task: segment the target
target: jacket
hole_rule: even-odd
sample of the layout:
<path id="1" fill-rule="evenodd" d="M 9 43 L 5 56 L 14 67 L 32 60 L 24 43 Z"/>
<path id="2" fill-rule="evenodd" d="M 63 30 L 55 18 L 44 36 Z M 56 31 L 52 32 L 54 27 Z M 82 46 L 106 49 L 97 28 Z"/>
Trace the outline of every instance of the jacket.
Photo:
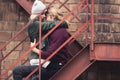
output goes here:
<path id="1" fill-rule="evenodd" d="M 28 34 L 31 42 L 35 42 L 34 41 L 35 38 L 38 43 L 39 39 L 39 20 L 36 20 L 32 22 L 28 27 Z M 42 35 L 43 36 L 50 30 L 58 23 L 59 23 L 59 20 L 57 20 L 53 22 L 51 21 L 52 22 L 48 21 L 42 22 L 42 33 L 41 31 Z M 46 39 L 42 41 L 42 48 L 43 50 L 47 50 L 49 45 L 48 39 L 46 37 Z M 65 21 L 61 23 L 58 28 L 68 28 L 68 26 L 67 21 L 66 23 Z M 37 45 L 37 47 L 38 47 L 38 46 Z"/>

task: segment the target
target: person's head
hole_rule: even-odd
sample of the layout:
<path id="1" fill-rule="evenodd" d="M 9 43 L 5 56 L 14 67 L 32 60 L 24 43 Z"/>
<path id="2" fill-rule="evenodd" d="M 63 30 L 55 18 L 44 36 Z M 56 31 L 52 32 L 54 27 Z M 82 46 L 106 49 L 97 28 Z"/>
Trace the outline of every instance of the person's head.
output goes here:
<path id="1" fill-rule="evenodd" d="M 46 7 L 44 4 L 42 4 L 44 3 L 39 0 L 35 0 L 32 7 L 31 11 L 31 15 L 30 18 L 33 19 L 34 18 L 43 11 Z M 43 17 L 45 17 L 44 14 Z M 45 12 L 43 12 L 43 13 L 44 13 Z"/>
<path id="2" fill-rule="evenodd" d="M 50 7 L 49 7 L 46 14 L 47 20 L 48 21 L 61 20 L 61 18 L 64 16 L 58 11 L 60 10 L 52 6 Z"/>

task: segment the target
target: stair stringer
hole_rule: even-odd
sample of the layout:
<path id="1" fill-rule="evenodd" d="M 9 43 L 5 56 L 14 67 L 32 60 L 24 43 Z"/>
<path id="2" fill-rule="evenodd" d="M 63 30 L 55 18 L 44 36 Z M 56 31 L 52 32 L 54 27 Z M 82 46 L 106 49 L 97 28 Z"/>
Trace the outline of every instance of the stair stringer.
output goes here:
<path id="1" fill-rule="evenodd" d="M 79 51 L 72 59 L 71 58 L 69 62 L 68 60 L 68 63 L 64 66 L 63 67 L 63 68 L 58 71 L 50 80 L 74 80 L 80 75 L 89 67 L 96 61 L 90 61 L 89 57 L 90 59 L 90 53 L 89 44 L 88 46 Z"/>
<path id="2" fill-rule="evenodd" d="M 32 1 L 22 0 L 16 0 L 19 5 L 20 3 L 20 7 L 21 6 L 30 14 L 31 14 L 31 10 L 33 3 Z"/>

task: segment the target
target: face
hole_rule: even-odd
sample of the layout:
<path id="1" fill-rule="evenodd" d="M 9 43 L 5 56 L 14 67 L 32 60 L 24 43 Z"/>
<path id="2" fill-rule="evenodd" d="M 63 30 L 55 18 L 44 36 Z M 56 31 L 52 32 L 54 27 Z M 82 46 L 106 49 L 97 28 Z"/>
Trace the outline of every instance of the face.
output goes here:
<path id="1" fill-rule="evenodd" d="M 47 14 L 47 21 L 54 21 L 55 16 L 52 14 Z"/>
<path id="2" fill-rule="evenodd" d="M 45 14 L 41 14 L 42 18 L 42 21 L 45 21 L 46 19 L 46 18 Z"/>
<path id="3" fill-rule="evenodd" d="M 49 21 L 54 21 L 55 19 L 54 11 L 52 9 L 48 9 L 47 13 L 46 14 L 46 20 Z"/>

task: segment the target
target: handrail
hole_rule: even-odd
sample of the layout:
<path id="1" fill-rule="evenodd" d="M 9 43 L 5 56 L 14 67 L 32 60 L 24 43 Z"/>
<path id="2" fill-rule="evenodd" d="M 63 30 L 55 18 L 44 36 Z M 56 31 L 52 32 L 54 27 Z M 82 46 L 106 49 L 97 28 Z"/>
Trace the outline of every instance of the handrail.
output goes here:
<path id="1" fill-rule="evenodd" d="M 25 26 L 22 26 L 24 27 L 20 30 L 11 38 L 5 43 L 1 46 L 0 45 L 0 50 L 2 50 L 4 48 L 13 40 L 21 33 L 31 24 L 32 21 L 33 23 L 33 20 L 29 21 Z"/>
<path id="2" fill-rule="evenodd" d="M 64 5 L 68 0 L 66 0 L 63 4 L 62 6 L 64 6 L 70 13 L 70 9 L 68 8 Z M 80 23 L 81 21 L 73 12 L 72 14 Z M 59 0 L 58 0 L 61 5 L 62 3 L 60 0 Z M 80 3 L 82 4 L 84 3 Z M 83 5 L 81 5 L 81 6 L 82 6 Z M 60 7 L 61 7 L 61 6 L 60 5 Z M 72 19 L 71 18 L 71 20 L 72 20 Z"/>
<path id="3" fill-rule="evenodd" d="M 57 55 L 57 52 L 61 49 L 67 44 L 75 37 L 77 36 L 75 35 L 78 35 L 82 30 L 86 28 L 86 27 L 90 22 L 91 20 L 88 21 L 82 26 L 69 38 L 57 49 L 42 63 L 40 64 L 42 65 L 47 61 L 51 59 L 56 53 Z M 34 69 L 24 80 L 28 80 L 29 77 L 38 70 L 38 67 Z"/>
<path id="4" fill-rule="evenodd" d="M 4 44 L 1 46 L 0 45 L 0 50 L 1 50 L 5 47 L 13 40 L 21 33 L 35 20 L 39 15 L 37 16 L 33 19 L 31 20 L 20 30 L 10 39 Z M 29 52 L 36 46 L 34 46 L 28 50 L 16 61 L 6 70 L 1 74 L 0 73 L 0 78 L 3 76 L 17 64 L 25 57 L 29 54 Z M 57 0 L 52 0 L 50 4 L 45 8 L 48 8 L 51 4 L 52 6 L 52 2 L 53 3 Z M 45 10 L 44 8 L 43 12 Z"/>
<path id="5" fill-rule="evenodd" d="M 67 13 L 69 14 L 65 16 L 57 25 L 53 28 L 44 36 L 43 36 L 42 40 L 43 40 L 56 29 L 63 21 L 67 18 L 77 9 L 78 9 L 78 8 L 81 4 L 83 2 L 81 2 L 74 8 L 73 9 L 70 13 Z M 35 72 L 39 69 L 35 69 L 34 71 L 29 74 L 31 75 L 29 75 L 24 79 L 26 80 Z M 49 60 L 49 58 L 45 60 L 42 64 L 42 65 Z M 35 45 L 36 46 L 41 42 L 37 42 Z M 84 2 L 85 0 L 82 1 Z M 84 8 L 83 7 L 83 9 L 84 9 Z"/>
<path id="6" fill-rule="evenodd" d="M 10 55 L 12 51 L 16 49 L 21 43 L 24 43 L 22 42 L 26 40 L 28 36 L 27 36 L 19 43 L 9 52 L 0 60 L 0 62 L 6 58 L 6 57 Z"/>
<path id="7" fill-rule="evenodd" d="M 0 75 L 1 78 L 3 75 L 4 75 L 11 69 L 20 61 L 29 54 L 30 51 L 41 42 L 38 42 L 37 44 L 28 50 L 26 50 L 28 51 L 21 56 L 23 57 L 21 57 L 16 61 L 13 63 L 14 64 L 10 66 L 7 70 L 8 71 L 2 72 L 4 73 Z M 68 15 L 63 18 L 62 21 L 59 22 L 52 30 L 48 32 L 49 33 L 45 35 L 42 39 L 43 40 L 44 39 L 56 29 L 65 19 L 69 17 L 69 15 L 73 14 L 73 11 L 71 11 Z M 5 46 L 1 47 L 0 46 L 0 50 L 4 48 L 3 47 L 5 47 L 8 43 L 9 45 L 9 42 L 16 38 L 18 34 L 19 34 L 28 27 L 33 20 L 31 20 L 28 24 L 19 31 L 14 37 L 9 40 L 8 41 L 6 44 L 3 45 Z M 79 7 L 81 5 L 79 4 L 77 7 Z M 42 63 L 43 65 L 46 61 Z M 78 8 L 75 8 L 72 10 L 76 9 Z M 85 0 L 82 1 L 84 2 Z M 54 1 L 56 0 L 52 0 Z M 57 52 L 57 51 L 56 50 L 56 52 Z M 47 60 L 48 60 L 48 59 L 47 58 Z"/>
<path id="8" fill-rule="evenodd" d="M 91 0 L 92 4 L 91 2 L 91 11 L 92 9 L 91 16 L 91 20 L 92 18 L 91 25 L 91 46 L 90 44 L 91 50 L 94 50 L 94 0 Z"/>
<path id="9" fill-rule="evenodd" d="M 4 48 L 13 40 L 21 33 L 33 22 L 36 18 L 35 18 L 31 20 L 24 26 L 23 27 L 23 28 L 17 32 L 14 36 L 1 46 L 0 45 L 0 50 L 2 50 Z M 51 4 L 55 2 L 57 0 L 53 0 L 47 7 L 48 8 Z M 38 14 L 37 18 L 39 16 Z"/>
<path id="10" fill-rule="evenodd" d="M 37 16 L 33 19 L 31 20 L 20 30 L 10 39 L 4 44 L 1 46 L 0 45 L 0 50 L 1 50 L 5 47 L 13 40 L 21 33 L 23 32 L 21 31 L 24 31 L 36 18 L 40 15 Z M 16 61 L 6 70 L 1 74 L 0 73 L 0 78 L 6 74 L 8 74 L 6 73 L 10 70 L 17 64 L 25 57 L 29 54 L 29 53 L 35 46 L 32 48 L 31 48 L 28 50 Z M 48 8 L 51 4 L 55 2 L 57 0 L 52 0 L 52 2 L 46 7 Z"/>

